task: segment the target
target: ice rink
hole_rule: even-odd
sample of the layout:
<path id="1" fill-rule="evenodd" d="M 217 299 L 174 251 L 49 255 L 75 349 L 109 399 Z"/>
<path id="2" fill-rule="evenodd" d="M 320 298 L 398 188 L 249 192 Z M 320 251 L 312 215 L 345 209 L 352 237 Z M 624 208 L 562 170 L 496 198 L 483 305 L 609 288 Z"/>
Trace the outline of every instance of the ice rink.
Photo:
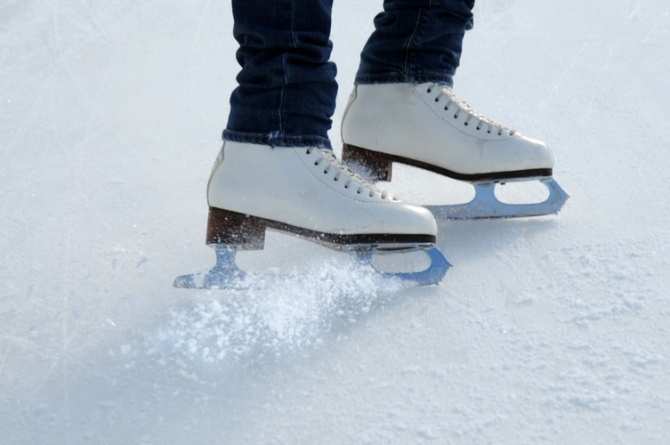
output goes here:
<path id="1" fill-rule="evenodd" d="M 141 444 L 497 444 L 670 444 L 670 194 L 666 180 L 670 171 L 670 3 L 664 0 L 603 0 L 557 2 L 548 0 L 478 0 L 454 91 L 484 115 L 551 144 L 557 158 L 554 177 L 572 197 L 559 215 L 534 219 L 440 222 L 439 246 L 453 266 L 439 287 L 412 288 L 359 269 L 345 256 L 290 237 L 270 233 L 266 251 L 250 253 L 240 261 L 263 270 L 300 271 L 306 276 L 270 279 L 247 291 L 191 291 L 172 288 L 175 276 L 209 269 L 215 256 L 204 244 L 207 209 L 205 186 L 220 140 L 237 71 L 229 1 L 3 0 L 0 9 L 0 445 Z M 337 0 L 332 35 L 340 90 L 331 138 L 340 153 L 339 123 L 358 63 L 358 55 L 381 8 L 381 0 Z M 389 189 L 404 200 L 432 204 L 453 200 L 469 191 L 464 186 L 417 170 L 399 168 Z M 536 193 L 508 184 L 502 192 L 510 196 Z"/>

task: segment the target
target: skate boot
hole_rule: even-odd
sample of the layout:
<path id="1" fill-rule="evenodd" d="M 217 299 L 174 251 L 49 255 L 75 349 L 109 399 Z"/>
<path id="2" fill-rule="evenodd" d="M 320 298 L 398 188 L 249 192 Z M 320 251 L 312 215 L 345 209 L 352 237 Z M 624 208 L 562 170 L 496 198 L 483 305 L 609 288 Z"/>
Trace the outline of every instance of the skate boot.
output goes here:
<path id="1" fill-rule="evenodd" d="M 264 247 L 265 230 L 269 229 L 297 236 L 332 249 L 350 251 L 369 265 L 373 253 L 425 250 L 431 260 L 431 265 L 424 271 L 391 275 L 422 284 L 437 284 L 444 275 L 449 264 L 435 247 L 437 227 L 434 217 L 426 208 L 403 203 L 355 174 L 337 160 L 331 150 L 308 147 L 272 147 L 263 145 L 225 141 L 213 168 L 208 187 L 209 214 L 206 243 L 216 249 L 218 263 L 208 274 L 181 276 L 175 282 L 175 287 L 230 287 L 245 274 L 235 263 L 235 253 L 240 250 L 258 250 Z"/>
<path id="2" fill-rule="evenodd" d="M 470 203 L 455 205 L 427 206 L 438 218 L 461 219 L 534 216 L 557 213 L 569 197 L 552 178 L 553 154 L 547 145 L 496 123 L 479 114 L 455 95 L 449 87 L 431 83 L 395 83 L 389 84 L 357 85 L 351 95 L 342 123 L 343 162 L 347 164 L 361 164 L 371 173 L 373 179 L 390 181 L 392 176 L 392 163 L 397 162 L 417 167 L 473 184 L 476 197 Z M 506 204 L 496 198 L 494 188 L 497 183 L 533 180 L 542 182 L 549 191 L 549 197 L 544 202 L 528 204 Z"/>

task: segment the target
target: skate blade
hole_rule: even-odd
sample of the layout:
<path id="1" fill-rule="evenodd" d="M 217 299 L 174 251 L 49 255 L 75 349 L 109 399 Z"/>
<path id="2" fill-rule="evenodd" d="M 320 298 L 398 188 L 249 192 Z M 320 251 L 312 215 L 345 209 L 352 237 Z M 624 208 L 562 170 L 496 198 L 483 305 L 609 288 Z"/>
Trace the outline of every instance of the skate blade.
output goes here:
<path id="1" fill-rule="evenodd" d="M 177 288 L 198 289 L 245 289 L 251 287 L 254 281 L 260 280 L 263 274 L 253 273 L 248 273 L 239 268 L 235 262 L 236 250 L 215 249 L 217 261 L 214 267 L 207 273 L 190 274 L 177 277 L 172 285 Z M 424 251 L 430 261 L 430 265 L 423 270 L 414 272 L 385 272 L 380 270 L 373 264 L 372 259 L 375 253 L 398 253 L 400 249 L 388 250 L 380 250 L 362 249 L 352 252 L 362 265 L 371 267 L 384 278 L 394 278 L 421 286 L 434 285 L 439 284 L 451 265 L 439 250 L 434 247 L 419 250 Z"/>
<path id="2" fill-rule="evenodd" d="M 430 261 L 430 265 L 424 270 L 413 272 L 385 272 L 377 268 L 372 262 L 373 256 L 375 252 L 360 252 L 356 254 L 358 260 L 362 263 L 370 266 L 385 278 L 393 278 L 423 286 L 436 285 L 440 283 L 444 277 L 447 271 L 452 265 L 446 259 L 442 253 L 435 247 L 422 250 L 427 256 Z M 383 250 L 379 253 L 385 253 Z"/>
<path id="3" fill-rule="evenodd" d="M 549 195 L 546 200 L 538 203 L 522 204 L 510 204 L 502 202 L 495 196 L 495 186 L 500 181 L 490 181 L 473 183 L 475 190 L 475 196 L 470 202 L 462 204 L 426 206 L 434 215 L 438 219 L 449 219 L 462 220 L 496 218 L 513 218 L 528 217 L 557 214 L 566 202 L 569 196 L 552 177 L 543 177 L 543 178 L 517 179 L 516 181 L 526 181 L 536 179 L 548 189 Z M 512 179 L 505 182 L 515 181 Z"/>
<path id="4" fill-rule="evenodd" d="M 235 262 L 236 250 L 215 249 L 217 260 L 215 266 L 206 273 L 200 273 L 178 276 L 174 281 L 173 286 L 176 288 L 201 289 L 242 289 L 249 286 L 246 283 L 248 274 L 238 267 Z"/>

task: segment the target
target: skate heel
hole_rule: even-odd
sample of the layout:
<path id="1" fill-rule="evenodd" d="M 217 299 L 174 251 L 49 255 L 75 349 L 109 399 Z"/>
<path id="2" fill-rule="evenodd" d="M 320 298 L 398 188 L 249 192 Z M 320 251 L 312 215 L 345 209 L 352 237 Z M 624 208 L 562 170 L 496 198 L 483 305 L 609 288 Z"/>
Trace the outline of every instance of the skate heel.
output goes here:
<path id="1" fill-rule="evenodd" d="M 264 246 L 264 242 L 266 225 L 258 218 L 248 215 L 236 212 L 210 207 L 207 227 L 206 244 L 218 248 L 233 250 L 262 250 Z"/>
<path id="2" fill-rule="evenodd" d="M 391 181 L 392 175 L 392 159 L 383 154 L 352 145 L 344 144 L 342 152 L 342 159 L 343 163 L 354 166 L 359 165 L 363 167 L 369 171 L 372 180 Z"/>

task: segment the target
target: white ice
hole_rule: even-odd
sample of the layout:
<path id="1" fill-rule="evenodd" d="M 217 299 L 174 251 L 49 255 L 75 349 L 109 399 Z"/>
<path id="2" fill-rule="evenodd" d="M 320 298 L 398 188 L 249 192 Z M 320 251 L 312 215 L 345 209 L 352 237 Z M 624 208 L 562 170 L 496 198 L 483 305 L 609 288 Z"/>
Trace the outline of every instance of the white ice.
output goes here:
<path id="1" fill-rule="evenodd" d="M 271 234 L 266 251 L 241 258 L 251 268 L 309 270 L 308 277 L 271 279 L 248 291 L 188 291 L 171 288 L 175 276 L 209 269 L 215 256 L 204 244 L 206 179 L 219 146 L 237 70 L 229 1 L 194 0 L 189 2 L 46 0 L 4 0 L 0 8 L 0 444 L 516 444 L 670 444 L 670 250 L 668 173 L 670 169 L 670 3 L 664 0 L 604 0 L 558 2 L 547 0 L 479 0 L 456 83 L 456 92 L 484 115 L 550 143 L 556 152 L 555 178 L 572 197 L 559 216 L 509 221 L 441 222 L 439 246 L 454 266 L 439 287 L 415 288 L 384 280 L 349 265 L 347 257 L 286 237 Z M 335 1 L 333 37 L 340 89 L 332 139 L 339 146 L 339 121 L 357 66 L 357 56 L 381 7 L 381 0 Z M 404 199 L 431 204 L 452 199 L 462 186 L 413 170 L 399 168 L 391 190 Z"/>

